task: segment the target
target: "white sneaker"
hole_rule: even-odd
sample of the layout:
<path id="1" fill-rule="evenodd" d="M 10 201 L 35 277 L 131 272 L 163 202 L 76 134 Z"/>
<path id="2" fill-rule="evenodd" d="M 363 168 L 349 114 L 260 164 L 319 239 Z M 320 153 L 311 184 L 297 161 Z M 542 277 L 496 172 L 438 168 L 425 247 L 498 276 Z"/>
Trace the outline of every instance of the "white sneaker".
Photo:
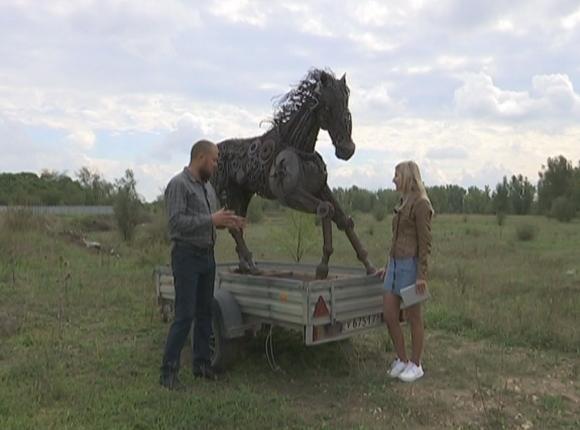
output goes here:
<path id="1" fill-rule="evenodd" d="M 398 358 L 397 358 L 391 363 L 390 370 L 388 371 L 388 375 L 393 378 L 395 378 L 399 376 L 406 368 L 408 366 L 408 362 L 404 362 L 402 361 Z"/>
<path id="2" fill-rule="evenodd" d="M 411 361 L 410 360 L 405 369 L 398 376 L 399 379 L 405 382 L 411 382 L 415 381 L 423 376 L 424 372 L 421 365 L 417 366 L 416 364 Z"/>

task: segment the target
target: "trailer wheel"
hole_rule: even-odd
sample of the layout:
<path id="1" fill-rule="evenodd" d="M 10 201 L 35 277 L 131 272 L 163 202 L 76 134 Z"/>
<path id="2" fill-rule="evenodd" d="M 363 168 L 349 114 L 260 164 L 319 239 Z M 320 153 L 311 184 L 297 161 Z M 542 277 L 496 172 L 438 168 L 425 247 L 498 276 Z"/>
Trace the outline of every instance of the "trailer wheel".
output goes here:
<path id="1" fill-rule="evenodd" d="M 238 357 L 239 349 L 239 339 L 230 339 L 225 336 L 224 327 L 221 311 L 218 302 L 214 300 L 213 305 L 212 326 L 213 332 L 210 341 L 210 348 L 212 367 L 218 371 L 223 371 L 230 367 Z"/>

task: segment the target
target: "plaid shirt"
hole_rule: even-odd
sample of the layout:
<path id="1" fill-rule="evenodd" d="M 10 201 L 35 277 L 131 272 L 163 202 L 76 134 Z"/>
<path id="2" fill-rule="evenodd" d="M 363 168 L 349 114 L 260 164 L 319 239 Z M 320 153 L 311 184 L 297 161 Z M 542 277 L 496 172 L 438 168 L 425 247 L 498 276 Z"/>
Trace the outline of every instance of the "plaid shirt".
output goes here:
<path id="1" fill-rule="evenodd" d="M 214 188 L 209 182 L 203 183 L 194 177 L 186 166 L 182 172 L 172 178 L 165 191 L 165 202 L 168 216 L 169 234 L 171 240 L 185 242 L 200 248 L 213 248 L 216 237 L 216 230 L 211 220 L 211 215 L 220 208 Z"/>

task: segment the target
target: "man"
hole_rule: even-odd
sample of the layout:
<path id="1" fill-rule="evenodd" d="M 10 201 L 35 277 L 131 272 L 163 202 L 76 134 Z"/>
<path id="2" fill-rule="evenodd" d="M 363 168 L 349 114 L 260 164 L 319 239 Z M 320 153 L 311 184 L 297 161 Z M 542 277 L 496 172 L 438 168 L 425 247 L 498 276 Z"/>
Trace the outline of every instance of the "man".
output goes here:
<path id="1" fill-rule="evenodd" d="M 216 236 L 216 228 L 242 229 L 245 224 L 245 219 L 235 215 L 233 211 L 218 208 L 218 202 L 215 191 L 208 181 L 216 169 L 219 153 L 216 145 L 206 140 L 200 140 L 192 146 L 189 165 L 180 173 L 171 179 L 165 191 L 165 199 L 168 216 L 170 238 L 172 242 L 171 261 L 175 291 L 175 317 L 168 334 L 161 370 L 160 384 L 172 390 L 183 387 L 178 378 L 180 353 L 187 339 L 192 323 L 195 319 L 193 338 L 193 376 L 216 379 L 210 363 L 210 338 L 212 331 L 212 307 L 215 273 L 214 247 Z"/>

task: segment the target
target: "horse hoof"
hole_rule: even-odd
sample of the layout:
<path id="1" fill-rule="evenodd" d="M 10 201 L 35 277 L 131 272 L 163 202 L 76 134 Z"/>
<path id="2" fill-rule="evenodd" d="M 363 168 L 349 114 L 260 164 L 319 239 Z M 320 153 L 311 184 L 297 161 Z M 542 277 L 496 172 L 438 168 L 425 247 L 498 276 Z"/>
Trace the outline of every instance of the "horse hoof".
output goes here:
<path id="1" fill-rule="evenodd" d="M 327 265 L 318 265 L 316 269 L 316 279 L 326 279 L 328 276 L 328 272 L 329 270 Z"/>
<path id="2" fill-rule="evenodd" d="M 239 261 L 238 273 L 255 275 L 259 275 L 263 272 L 256 267 L 255 263 L 249 263 L 245 261 Z"/>
<path id="3" fill-rule="evenodd" d="M 239 261 L 238 269 L 237 272 L 239 273 L 246 274 L 251 272 L 250 267 L 245 261 Z"/>

